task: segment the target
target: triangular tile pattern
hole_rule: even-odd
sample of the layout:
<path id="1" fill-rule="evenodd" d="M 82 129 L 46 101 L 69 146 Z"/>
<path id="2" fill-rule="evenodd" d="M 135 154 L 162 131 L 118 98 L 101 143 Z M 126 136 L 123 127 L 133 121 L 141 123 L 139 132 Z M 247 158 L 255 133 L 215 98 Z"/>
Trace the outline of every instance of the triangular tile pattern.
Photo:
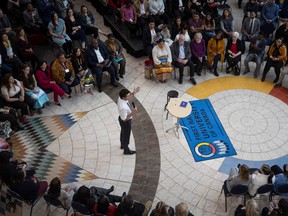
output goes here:
<path id="1" fill-rule="evenodd" d="M 51 152 L 46 149 L 48 145 L 58 138 L 74 124 L 84 116 L 88 112 L 80 112 L 78 113 L 42 117 L 37 117 L 29 119 L 29 123 L 23 131 L 17 133 L 12 136 L 13 149 L 14 157 L 20 161 L 22 160 L 27 162 L 30 167 L 34 167 L 36 171 L 36 176 L 40 179 L 49 181 L 55 177 L 59 177 L 63 183 L 76 182 L 78 181 L 89 180 L 97 178 L 95 175 L 67 161 Z"/>

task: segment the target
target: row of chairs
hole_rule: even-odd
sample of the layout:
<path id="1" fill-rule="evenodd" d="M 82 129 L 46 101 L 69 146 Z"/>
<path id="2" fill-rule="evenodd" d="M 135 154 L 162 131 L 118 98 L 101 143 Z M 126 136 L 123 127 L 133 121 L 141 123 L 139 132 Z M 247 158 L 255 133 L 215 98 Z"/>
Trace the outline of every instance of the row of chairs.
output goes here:
<path id="1" fill-rule="evenodd" d="M 238 185 L 234 186 L 229 192 L 226 186 L 226 180 L 223 185 L 221 192 L 221 194 L 224 190 L 225 202 L 225 212 L 227 212 L 227 197 L 232 196 L 236 197 L 240 197 L 243 196 L 244 202 L 244 207 L 246 204 L 246 199 L 247 197 L 252 198 L 259 196 L 267 195 L 269 196 L 269 201 L 272 201 L 272 198 L 277 195 L 284 195 L 288 193 L 288 184 L 283 184 L 279 185 L 277 192 L 273 190 L 274 186 L 273 184 L 267 184 L 263 185 L 257 189 L 257 193 L 252 196 L 248 193 L 248 186 L 246 185 Z"/>
<path id="2" fill-rule="evenodd" d="M 48 196 L 49 195 L 40 195 L 34 200 L 26 200 L 21 196 L 19 194 L 12 190 L 7 187 L 7 192 L 9 199 L 8 203 L 5 205 L 11 207 L 16 208 L 17 201 L 18 202 L 25 203 L 29 206 L 31 206 L 30 211 L 30 216 L 32 216 L 34 206 L 36 205 L 41 198 L 43 196 L 44 199 L 47 204 L 48 212 L 48 216 L 50 213 L 50 206 L 53 206 L 57 208 L 61 208 L 65 210 L 66 212 L 66 216 L 67 216 L 70 209 L 71 208 L 65 208 L 59 199 L 55 199 Z M 88 208 L 85 206 L 81 204 L 76 202 L 72 202 L 72 208 L 75 216 L 77 212 L 83 215 L 91 215 L 91 214 Z"/>

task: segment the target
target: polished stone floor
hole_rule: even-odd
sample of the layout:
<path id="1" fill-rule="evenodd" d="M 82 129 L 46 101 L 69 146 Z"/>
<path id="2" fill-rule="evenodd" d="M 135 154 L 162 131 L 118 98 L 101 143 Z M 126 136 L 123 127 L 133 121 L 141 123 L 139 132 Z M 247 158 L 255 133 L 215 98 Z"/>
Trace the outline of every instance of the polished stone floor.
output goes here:
<path id="1" fill-rule="evenodd" d="M 109 80 L 104 80 L 103 92 L 99 93 L 94 88 L 94 95 L 81 93 L 77 88 L 77 94 L 73 93 L 72 98 L 61 100 L 62 107 L 52 105 L 46 108 L 41 116 L 32 117 L 30 126 L 25 132 L 14 134 L 15 146 L 22 146 L 18 152 L 24 159 L 29 161 L 34 160 L 38 153 L 43 156 L 32 163 L 44 180 L 50 181 L 54 176 L 60 176 L 65 183 L 73 181 L 80 185 L 106 187 L 115 186 L 114 194 L 121 195 L 124 191 L 128 192 L 136 199 L 141 201 L 152 200 L 154 207 L 160 199 L 173 207 L 182 201 L 188 203 L 191 212 L 196 216 L 233 215 L 236 207 L 243 199 L 229 198 L 227 213 L 224 207 L 224 195 L 220 193 L 223 183 L 227 178 L 230 167 L 235 166 L 239 163 L 246 163 L 250 166 L 258 167 L 263 163 L 277 163 L 281 165 L 288 159 L 287 152 L 288 131 L 287 90 L 283 88 L 275 90 L 271 82 L 275 77 L 271 70 L 263 84 L 259 79 L 253 79 L 251 74 L 244 76 L 236 77 L 220 72 L 219 79 L 208 72 L 204 75 L 195 77 L 198 84 L 194 87 L 187 76 L 181 86 L 177 81 L 172 79 L 164 84 L 145 79 L 143 62 L 146 58 L 135 58 L 126 53 L 127 65 L 125 77 L 119 81 L 121 86 L 116 89 L 108 85 Z M 166 133 L 176 120 L 170 115 L 167 121 L 164 107 L 168 90 L 177 90 L 182 98 L 193 100 L 209 98 L 237 153 L 235 156 L 202 162 L 195 162 L 181 130 L 179 140 L 173 132 Z M 120 132 L 116 102 L 119 90 L 124 87 L 131 90 L 138 85 L 141 89 L 133 100 L 139 111 L 133 119 L 133 126 L 130 146 L 137 151 L 136 155 L 124 156 L 120 148 L 119 136 Z M 35 207 L 33 215 L 45 215 L 46 205 L 42 198 Z M 101 16 L 91 6 L 97 25 L 101 30 L 110 31 L 103 23 Z M 237 8 L 236 2 L 231 2 L 234 16 L 237 21 L 242 20 L 242 10 Z M 63 209 L 57 209 L 51 215 L 65 215 Z M 44 147 L 33 150 L 38 142 L 39 138 Z M 22 215 L 28 215 L 29 209 L 25 204 Z M 32 131 L 36 139 L 30 140 L 27 134 Z M 263 207 L 269 202 L 264 198 L 259 204 Z M 80 6 L 84 2 L 77 0 L 75 5 Z M 41 167 L 42 161 L 49 165 Z M 44 133 L 39 128 L 44 128 L 48 131 Z M 236 31 L 241 27 L 236 24 Z M 52 52 L 47 59 L 52 59 Z M 89 1 L 84 3 L 90 5 Z"/>

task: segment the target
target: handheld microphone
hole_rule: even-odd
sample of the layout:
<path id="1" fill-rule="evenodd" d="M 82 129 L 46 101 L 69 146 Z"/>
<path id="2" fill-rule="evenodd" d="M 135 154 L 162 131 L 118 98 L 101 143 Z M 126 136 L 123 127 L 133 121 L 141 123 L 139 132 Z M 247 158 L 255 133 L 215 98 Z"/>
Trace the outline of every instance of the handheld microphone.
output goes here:
<path id="1" fill-rule="evenodd" d="M 135 104 L 136 103 L 132 102 L 132 105 L 135 110 Z"/>

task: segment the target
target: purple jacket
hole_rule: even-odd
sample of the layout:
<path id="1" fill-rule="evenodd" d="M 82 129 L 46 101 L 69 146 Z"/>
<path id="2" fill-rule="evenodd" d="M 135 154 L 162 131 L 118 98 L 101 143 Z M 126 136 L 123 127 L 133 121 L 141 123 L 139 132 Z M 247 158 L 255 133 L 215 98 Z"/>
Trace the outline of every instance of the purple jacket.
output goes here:
<path id="1" fill-rule="evenodd" d="M 192 56 L 197 57 L 201 57 L 205 56 L 206 51 L 206 47 L 205 42 L 202 38 L 200 43 L 196 43 L 195 39 L 194 38 L 191 42 L 191 48 Z"/>

